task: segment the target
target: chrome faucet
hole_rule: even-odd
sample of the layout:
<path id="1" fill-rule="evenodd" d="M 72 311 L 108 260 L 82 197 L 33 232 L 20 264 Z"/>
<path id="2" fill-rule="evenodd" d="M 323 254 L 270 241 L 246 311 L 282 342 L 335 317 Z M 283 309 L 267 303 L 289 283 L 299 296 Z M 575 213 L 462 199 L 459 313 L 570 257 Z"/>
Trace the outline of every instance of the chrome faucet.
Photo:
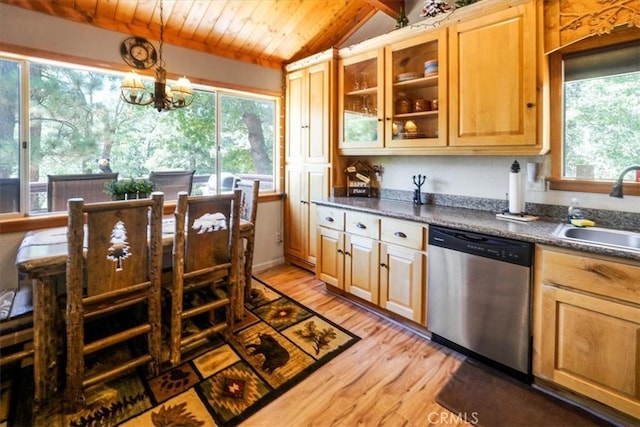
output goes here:
<path id="1" fill-rule="evenodd" d="M 617 180 L 614 184 L 610 194 L 611 197 L 623 198 L 623 178 L 629 171 L 634 170 L 640 170 L 640 165 L 633 165 L 624 169 Z"/>

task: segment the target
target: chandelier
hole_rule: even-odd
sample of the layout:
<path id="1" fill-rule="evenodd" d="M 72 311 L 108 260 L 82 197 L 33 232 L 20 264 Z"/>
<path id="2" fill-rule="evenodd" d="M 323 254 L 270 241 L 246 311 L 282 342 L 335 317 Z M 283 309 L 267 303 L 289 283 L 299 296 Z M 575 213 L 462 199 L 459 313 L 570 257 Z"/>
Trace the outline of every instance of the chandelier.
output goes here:
<path id="1" fill-rule="evenodd" d="M 133 71 L 124 78 L 120 87 L 121 91 L 120 98 L 131 105 L 144 106 L 152 104 L 159 112 L 173 110 L 189 106 L 192 102 L 194 97 L 190 82 L 186 77 L 182 77 L 171 87 L 167 86 L 165 64 L 163 57 L 164 19 L 163 2 L 160 0 L 160 35 L 157 67 L 155 71 L 155 79 L 153 92 L 147 90 L 140 76 Z"/>

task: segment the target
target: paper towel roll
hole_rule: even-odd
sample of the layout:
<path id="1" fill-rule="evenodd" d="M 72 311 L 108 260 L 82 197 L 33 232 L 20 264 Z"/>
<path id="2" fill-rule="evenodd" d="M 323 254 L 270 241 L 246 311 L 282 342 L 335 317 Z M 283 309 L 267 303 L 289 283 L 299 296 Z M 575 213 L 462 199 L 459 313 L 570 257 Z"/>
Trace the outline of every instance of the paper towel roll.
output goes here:
<path id="1" fill-rule="evenodd" d="M 518 163 L 515 160 L 511 167 L 509 175 L 509 212 L 513 214 L 520 214 L 523 199 L 520 168 Z"/>

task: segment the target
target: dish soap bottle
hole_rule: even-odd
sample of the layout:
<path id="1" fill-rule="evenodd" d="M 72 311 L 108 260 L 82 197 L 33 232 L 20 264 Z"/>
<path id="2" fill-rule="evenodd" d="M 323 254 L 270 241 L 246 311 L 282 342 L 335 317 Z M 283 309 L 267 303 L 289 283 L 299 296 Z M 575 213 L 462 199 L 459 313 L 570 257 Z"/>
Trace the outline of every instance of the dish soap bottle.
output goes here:
<path id="1" fill-rule="evenodd" d="M 573 219 L 584 219 L 584 215 L 579 205 L 579 202 L 577 198 L 572 198 L 569 206 L 568 211 L 567 223 L 571 223 L 572 218 Z"/>

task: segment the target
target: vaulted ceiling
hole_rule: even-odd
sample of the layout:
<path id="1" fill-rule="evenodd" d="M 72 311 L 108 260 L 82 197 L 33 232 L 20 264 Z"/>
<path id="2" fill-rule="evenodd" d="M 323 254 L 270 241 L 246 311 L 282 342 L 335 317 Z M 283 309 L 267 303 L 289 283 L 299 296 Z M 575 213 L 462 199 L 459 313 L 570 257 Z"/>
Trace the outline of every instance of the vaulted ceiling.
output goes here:
<path id="1" fill-rule="evenodd" d="M 284 64 L 340 45 L 379 10 L 396 19 L 404 0 L 162 0 L 61 0 L 0 0 L 4 3 L 62 18 L 155 41 L 159 39 L 161 2 L 163 11 L 165 43 L 265 66 L 279 68 Z"/>

